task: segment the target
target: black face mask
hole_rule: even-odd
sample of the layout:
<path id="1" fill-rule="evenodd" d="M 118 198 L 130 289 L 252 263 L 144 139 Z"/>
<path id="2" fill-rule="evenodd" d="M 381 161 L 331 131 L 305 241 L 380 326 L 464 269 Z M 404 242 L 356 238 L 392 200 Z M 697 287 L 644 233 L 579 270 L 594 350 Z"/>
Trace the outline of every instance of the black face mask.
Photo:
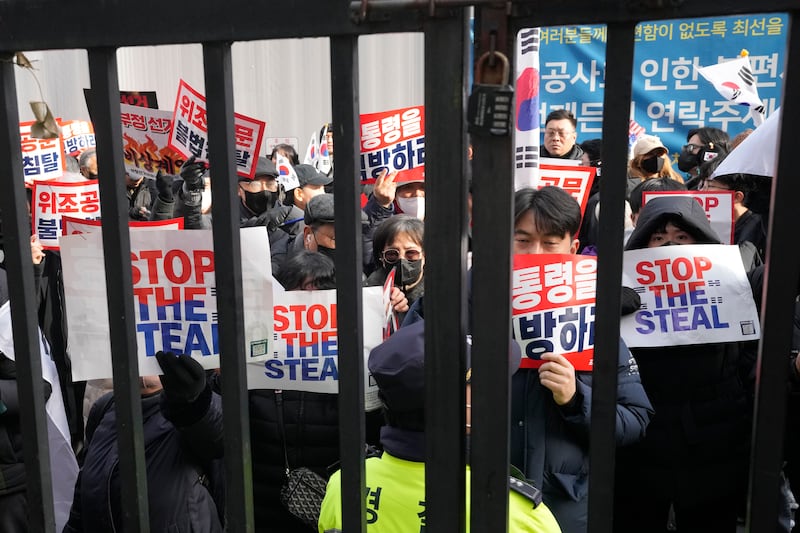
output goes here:
<path id="1" fill-rule="evenodd" d="M 641 160 L 641 168 L 645 171 L 651 174 L 655 174 L 661 171 L 663 167 L 664 163 L 664 159 L 660 156 L 656 156 Z"/>
<path id="2" fill-rule="evenodd" d="M 679 245 L 681 244 L 670 241 L 668 241 L 660 245 L 661 247 L 668 246 L 674 246 Z"/>
<path id="3" fill-rule="evenodd" d="M 700 161 L 699 154 L 693 154 L 690 152 L 685 151 L 681 151 L 681 152 L 678 158 L 678 168 L 684 172 L 688 172 L 692 169 L 698 166 Z"/>
<path id="4" fill-rule="evenodd" d="M 256 215 L 259 215 L 263 213 L 274 206 L 278 198 L 279 192 L 277 191 L 263 191 L 254 193 L 244 190 L 245 197 L 244 202 L 245 206 Z"/>
<path id="5" fill-rule="evenodd" d="M 322 246 L 318 244 L 317 247 L 317 251 L 323 255 L 328 257 L 330 260 L 335 262 L 335 250 L 336 249 L 323 246 Z"/>
<path id="6" fill-rule="evenodd" d="M 416 261 L 410 261 L 406 259 L 401 259 L 396 279 L 396 284 L 401 287 L 405 287 L 414 283 L 420 279 L 422 272 L 423 262 L 421 259 Z"/>

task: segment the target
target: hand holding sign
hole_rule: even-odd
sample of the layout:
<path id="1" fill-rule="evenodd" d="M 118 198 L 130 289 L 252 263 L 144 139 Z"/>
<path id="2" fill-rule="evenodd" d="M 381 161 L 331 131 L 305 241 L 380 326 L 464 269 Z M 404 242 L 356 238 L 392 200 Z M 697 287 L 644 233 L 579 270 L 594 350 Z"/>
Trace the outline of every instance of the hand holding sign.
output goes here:
<path id="1" fill-rule="evenodd" d="M 374 183 L 373 195 L 378 204 L 383 207 L 388 208 L 394 200 L 397 186 L 396 181 L 395 181 L 398 174 L 396 170 L 389 172 L 384 169 Z"/>
<path id="2" fill-rule="evenodd" d="M 539 367 L 539 378 L 542 385 L 553 393 L 553 398 L 557 405 L 564 405 L 570 401 L 574 396 L 576 392 L 576 385 L 575 368 L 563 355 L 559 355 L 547 352 L 541 355 L 541 360 L 547 361 Z"/>
<path id="3" fill-rule="evenodd" d="M 188 191 L 202 191 L 204 188 L 204 176 L 208 170 L 208 166 L 205 162 L 195 161 L 195 156 L 193 155 L 181 167 L 180 175 L 183 179 Z"/>
<path id="4" fill-rule="evenodd" d="M 404 292 L 400 289 L 396 287 L 393 287 L 390 297 L 390 300 L 394 311 L 398 313 L 406 313 L 409 309 L 408 300 Z"/>
<path id="5" fill-rule="evenodd" d="M 32 261 L 34 265 L 40 264 L 44 258 L 44 255 L 42 243 L 38 240 L 38 235 L 35 234 L 30 237 L 30 242 Z"/>

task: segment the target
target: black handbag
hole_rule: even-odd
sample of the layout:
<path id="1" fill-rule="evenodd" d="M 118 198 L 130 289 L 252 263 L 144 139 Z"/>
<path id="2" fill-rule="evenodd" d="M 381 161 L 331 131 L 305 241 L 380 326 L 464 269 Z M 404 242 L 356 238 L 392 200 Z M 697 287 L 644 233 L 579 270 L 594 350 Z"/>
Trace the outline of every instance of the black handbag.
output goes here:
<path id="1" fill-rule="evenodd" d="M 288 512 L 315 531 L 316 531 L 323 499 L 326 491 L 327 481 L 321 476 L 306 467 L 290 468 L 289 464 L 283 413 L 282 391 L 275 391 L 277 413 L 284 453 L 286 479 L 280 491 L 280 499 L 282 504 Z"/>

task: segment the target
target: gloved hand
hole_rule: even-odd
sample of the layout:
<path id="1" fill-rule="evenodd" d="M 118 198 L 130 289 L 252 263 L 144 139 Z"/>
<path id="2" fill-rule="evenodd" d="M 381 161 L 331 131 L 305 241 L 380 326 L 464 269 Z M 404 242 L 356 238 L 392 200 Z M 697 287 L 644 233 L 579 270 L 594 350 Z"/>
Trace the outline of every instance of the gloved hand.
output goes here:
<path id="1" fill-rule="evenodd" d="M 164 393 L 170 401 L 189 403 L 194 402 L 205 389 L 207 385 L 205 371 L 199 363 L 188 355 L 181 354 L 177 356 L 173 353 L 160 351 L 156 353 L 156 358 L 163 372 L 160 378 L 164 389 Z"/>
<path id="2" fill-rule="evenodd" d="M 622 286 L 621 293 L 621 316 L 626 316 L 634 313 L 641 307 L 641 299 L 638 293 L 630 287 Z"/>
<path id="3" fill-rule="evenodd" d="M 150 216 L 150 212 L 147 208 L 143 207 L 133 207 L 129 209 L 129 217 L 133 220 L 141 221 L 145 221 L 149 220 Z"/>
<path id="4" fill-rule="evenodd" d="M 162 173 L 159 169 L 156 176 L 156 186 L 159 196 L 164 202 L 169 203 L 174 202 L 173 184 L 174 176 Z"/>
<path id="5" fill-rule="evenodd" d="M 202 191 L 204 188 L 204 182 L 203 178 L 208 169 L 205 162 L 195 162 L 195 156 L 192 156 L 182 165 L 180 174 L 188 191 Z"/>

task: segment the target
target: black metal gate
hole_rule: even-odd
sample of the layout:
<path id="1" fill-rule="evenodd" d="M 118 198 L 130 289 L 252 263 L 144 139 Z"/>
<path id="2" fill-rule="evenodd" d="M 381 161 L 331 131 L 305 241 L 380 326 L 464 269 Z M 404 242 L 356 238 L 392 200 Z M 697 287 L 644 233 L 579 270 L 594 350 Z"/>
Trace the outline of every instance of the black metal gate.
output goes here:
<path id="1" fill-rule="evenodd" d="M 467 318 L 466 278 L 467 206 L 465 108 L 469 8 L 475 6 L 476 34 L 495 31 L 497 48 L 507 49 L 520 28 L 581 23 L 608 24 L 607 67 L 603 125 L 607 174 L 625 175 L 635 25 L 638 21 L 738 13 L 782 11 L 790 13 L 788 66 L 800 59 L 800 6 L 796 0 L 728 0 L 725 5 L 679 0 L 576 0 L 559 2 L 466 0 L 302 0 L 271 2 L 197 0 L 193 3 L 141 0 L 134 5 L 116 1 L 65 2 L 56 0 L 6 0 L 0 3 L 0 164 L 0 194 L 19 379 L 32 531 L 54 531 L 45 415 L 40 365 L 24 191 L 22 187 L 15 77 L 10 57 L 19 50 L 87 49 L 101 174 L 120 175 L 124 172 L 116 58 L 116 47 L 202 42 L 214 176 L 235 176 L 231 42 L 264 39 L 330 36 L 333 114 L 337 147 L 337 175 L 358 175 L 358 35 L 388 32 L 424 32 L 428 217 L 426 221 L 428 353 L 427 380 L 438 384 L 427 400 L 427 529 L 438 532 L 461 531 L 464 526 L 463 359 Z M 800 75 L 786 66 L 778 179 L 773 180 L 765 295 L 748 514 L 748 531 L 765 532 L 775 528 L 784 421 L 786 369 L 784 354 L 789 352 L 794 292 L 781 289 L 799 278 L 800 260 L 795 252 L 791 214 L 800 191 L 789 157 L 800 134 Z M 214 190 L 214 239 L 217 273 L 219 325 L 223 377 L 229 531 L 253 530 L 250 445 L 244 362 L 241 274 L 235 184 L 216 180 Z M 100 182 L 103 229 L 120 455 L 131 459 L 120 464 L 127 531 L 148 531 L 147 494 L 138 385 L 125 196 L 112 180 Z M 474 354 L 506 342 L 509 321 L 510 240 L 495 238 L 512 232 L 511 140 L 507 137 L 475 139 L 474 184 Z M 474 386 L 472 531 L 500 531 L 506 526 L 508 445 L 498 445 L 496 436 L 507 434 L 509 384 L 504 370 L 477 356 Z M 340 413 L 363 413 L 360 269 L 361 246 L 358 190 L 354 179 L 335 182 L 339 331 L 340 358 Z M 612 520 L 617 339 L 600 335 L 596 345 L 591 454 L 590 532 L 610 532 Z M 603 209 L 600 221 L 597 330 L 616 331 L 619 327 L 622 220 L 624 182 L 602 181 Z M 363 445 L 365 433 L 363 416 L 342 416 L 341 435 L 345 531 L 365 531 Z"/>

